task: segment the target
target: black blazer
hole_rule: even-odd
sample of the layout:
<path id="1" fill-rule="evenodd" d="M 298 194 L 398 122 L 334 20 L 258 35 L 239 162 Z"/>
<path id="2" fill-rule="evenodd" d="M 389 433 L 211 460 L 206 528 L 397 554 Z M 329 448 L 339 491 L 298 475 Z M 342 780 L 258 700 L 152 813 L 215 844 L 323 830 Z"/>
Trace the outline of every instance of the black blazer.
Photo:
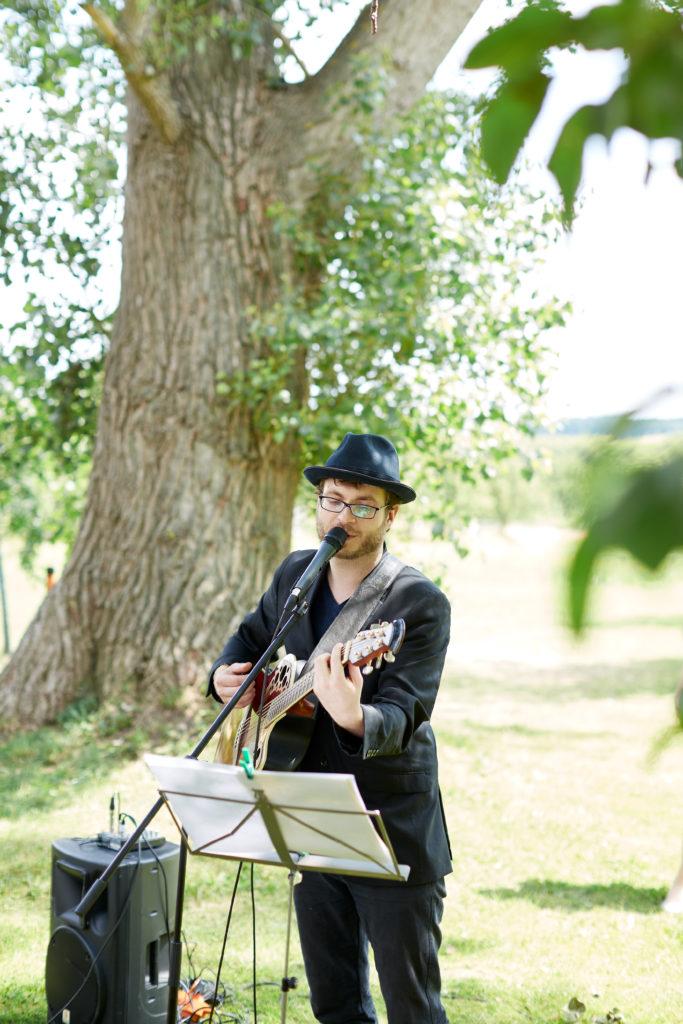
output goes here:
<path id="1" fill-rule="evenodd" d="M 368 809 L 379 809 L 398 861 L 410 865 L 409 885 L 434 881 L 451 870 L 451 855 L 439 787 L 436 742 L 430 723 L 450 636 L 450 604 L 440 589 L 415 568 L 405 566 L 389 587 L 361 630 L 379 621 L 402 618 L 406 624 L 405 639 L 393 663 L 386 663 L 364 678 L 362 696 L 365 730 L 361 740 L 336 726 L 323 709 L 319 707 L 310 747 L 300 770 L 353 773 Z M 215 697 L 213 674 L 220 665 L 259 659 L 272 639 L 285 601 L 315 552 L 295 551 L 282 562 L 255 610 L 247 615 L 210 670 L 209 693 Z M 286 646 L 298 659 L 305 660 L 316 646 L 310 616 L 303 617 L 287 636 Z M 307 595 L 312 606 L 319 580 Z"/>

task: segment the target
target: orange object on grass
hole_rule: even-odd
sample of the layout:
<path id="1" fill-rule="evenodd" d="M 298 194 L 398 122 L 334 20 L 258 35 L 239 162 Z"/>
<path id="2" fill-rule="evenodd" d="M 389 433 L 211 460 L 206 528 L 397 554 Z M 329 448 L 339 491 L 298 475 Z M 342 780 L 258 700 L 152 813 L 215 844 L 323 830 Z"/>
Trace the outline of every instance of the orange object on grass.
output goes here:
<path id="1" fill-rule="evenodd" d="M 182 1018 L 191 1022 L 198 1022 L 210 1018 L 212 1006 L 196 990 L 196 982 L 190 986 L 189 991 L 181 990 L 178 993 L 178 1005 L 180 1009 Z"/>

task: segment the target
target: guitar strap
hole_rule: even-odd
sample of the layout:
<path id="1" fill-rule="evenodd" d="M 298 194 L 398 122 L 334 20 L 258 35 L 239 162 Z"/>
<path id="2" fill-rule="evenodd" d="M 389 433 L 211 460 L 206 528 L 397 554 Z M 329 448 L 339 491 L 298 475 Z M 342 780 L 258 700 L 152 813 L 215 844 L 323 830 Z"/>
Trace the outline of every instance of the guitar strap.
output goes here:
<path id="1" fill-rule="evenodd" d="M 320 639 L 298 675 L 299 678 L 311 668 L 316 658 L 322 653 L 329 653 L 335 644 L 345 642 L 351 637 L 355 636 L 364 622 L 368 619 L 390 585 L 405 566 L 404 562 L 386 551 L 381 560 L 375 568 L 361 583 L 355 592 L 348 600 Z"/>

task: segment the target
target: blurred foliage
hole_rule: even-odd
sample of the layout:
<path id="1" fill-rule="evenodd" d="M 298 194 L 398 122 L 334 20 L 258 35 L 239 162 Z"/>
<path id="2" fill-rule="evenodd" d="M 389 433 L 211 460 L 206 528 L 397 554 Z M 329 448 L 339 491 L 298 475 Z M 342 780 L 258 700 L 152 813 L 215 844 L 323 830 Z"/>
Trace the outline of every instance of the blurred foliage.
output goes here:
<path id="1" fill-rule="evenodd" d="M 117 300 L 123 152 L 122 76 L 112 57 L 103 51 L 94 32 L 59 2 L 18 0 L 2 5 L 0 29 L 3 33 L 0 106 L 0 276 L 7 288 L 0 343 L 0 526 L 24 539 L 23 562 L 29 563 L 39 542 L 71 541 L 82 509 L 95 432 L 104 357 Z"/>
<path id="2" fill-rule="evenodd" d="M 596 561 L 609 548 L 620 548 L 632 555 L 640 564 L 653 571 L 657 570 L 671 552 L 683 548 L 683 453 L 669 462 L 643 469 L 630 468 L 625 472 L 613 466 L 607 456 L 604 461 L 603 469 L 593 495 L 596 510 L 591 519 L 586 535 L 572 559 L 569 577 L 571 621 L 574 631 L 580 631 L 585 623 L 586 603 Z"/>
<path id="3" fill-rule="evenodd" d="M 332 177 L 319 169 L 319 193 L 300 215 L 275 202 L 271 210 L 273 231 L 286 233 L 295 252 L 294 272 L 274 307 L 250 310 L 254 358 L 245 375 L 222 379 L 218 389 L 225 406 L 246 404 L 257 429 L 278 439 L 298 437 L 302 463 L 327 458 L 326 441 L 360 428 L 396 435 L 419 488 L 437 495 L 440 508 L 420 507 L 444 533 L 455 536 L 454 497 L 459 481 L 491 475 L 509 454 L 532 447 L 548 368 L 547 330 L 561 324 L 567 309 L 551 297 L 536 294 L 526 282 L 558 231 L 558 211 L 520 186 L 493 187 L 478 160 L 478 107 L 454 95 L 431 93 L 389 133 L 381 131 L 381 106 L 391 82 L 386 66 L 358 59 L 336 101 L 347 109 L 348 144 L 359 159 L 347 174 Z M 10 426 L 0 445 L 2 527 L 24 537 L 28 559 L 38 540 L 73 539 L 82 505 L 94 439 L 104 362 L 116 301 L 125 163 L 122 74 L 112 54 L 99 45 L 83 14 L 69 13 L 60 3 L 17 2 L 0 15 L 6 34 L 6 102 L 0 122 L 0 196 L 6 224 L 0 267 L 5 279 L 29 289 L 23 315 L 9 328 L 1 353 L 0 413 Z M 249 59 L 248 28 L 227 22 L 219 5 L 192 5 L 193 18 L 182 21 L 183 3 L 166 10 L 159 47 L 173 37 L 178 49 L 149 56 L 163 65 L 216 34 L 229 36 L 235 59 Z M 249 17 L 260 25 L 273 7 L 265 0 Z M 314 18 L 302 8 L 292 39 Z M 28 128 L 18 149 L 15 144 L 17 119 Z M 275 48 L 274 69 L 286 55 Z M 277 11 L 271 25 L 282 25 L 282 11 Z"/>
<path id="4" fill-rule="evenodd" d="M 583 468 L 581 498 L 585 535 L 571 559 L 568 578 L 570 619 L 575 633 L 585 628 L 589 593 L 594 583 L 596 563 L 605 552 L 615 549 L 625 551 L 639 564 L 651 572 L 658 571 L 670 555 L 683 547 L 683 440 L 679 435 L 655 447 L 623 440 L 619 435 L 630 420 L 626 417 L 615 425 L 614 434 L 596 443 Z"/>
<path id="5" fill-rule="evenodd" d="M 657 4 L 642 0 L 621 0 L 614 4 L 595 7 L 582 17 L 575 17 L 551 2 L 532 2 L 505 24 L 493 30 L 472 48 L 464 64 L 467 68 L 501 67 L 501 81 L 485 112 L 482 127 L 482 153 L 497 182 L 505 182 L 542 107 L 551 78 L 548 68 L 548 54 L 554 47 L 569 51 L 580 45 L 587 50 L 611 50 L 625 54 L 627 65 L 620 84 L 604 103 L 584 105 L 567 119 L 547 165 L 561 187 L 567 219 L 571 219 L 580 182 L 584 144 L 591 135 L 602 135 L 608 142 L 618 128 L 629 127 L 651 140 L 669 138 L 683 142 L 683 37 L 680 0 Z M 676 169 L 683 176 L 683 160 L 679 152 Z"/>
<path id="6" fill-rule="evenodd" d="M 683 177 L 683 160 L 680 147 L 683 142 L 683 30 L 681 0 L 653 3 L 642 0 L 619 0 L 614 4 L 594 7 L 583 16 L 575 18 L 552 0 L 528 4 L 513 18 L 492 31 L 472 48 L 465 62 L 466 68 L 501 67 L 498 89 L 487 104 L 482 123 L 482 153 L 497 182 L 506 181 L 541 110 L 552 76 L 548 66 L 552 49 L 610 50 L 624 55 L 625 65 L 620 84 L 604 103 L 583 106 L 567 120 L 548 162 L 563 195 L 565 219 L 571 223 L 580 182 L 584 146 L 590 135 L 602 135 L 607 142 L 620 127 L 632 128 L 650 141 L 669 139 L 677 141 L 676 171 Z M 578 632 L 584 627 L 587 601 L 598 559 L 609 549 L 622 549 L 652 573 L 658 571 L 671 552 L 683 547 L 683 444 L 668 452 L 666 458 L 643 464 L 620 442 L 632 421 L 630 414 L 616 424 L 612 435 L 591 452 L 577 481 L 585 535 L 576 552 L 569 571 L 569 592 L 572 627 Z"/>

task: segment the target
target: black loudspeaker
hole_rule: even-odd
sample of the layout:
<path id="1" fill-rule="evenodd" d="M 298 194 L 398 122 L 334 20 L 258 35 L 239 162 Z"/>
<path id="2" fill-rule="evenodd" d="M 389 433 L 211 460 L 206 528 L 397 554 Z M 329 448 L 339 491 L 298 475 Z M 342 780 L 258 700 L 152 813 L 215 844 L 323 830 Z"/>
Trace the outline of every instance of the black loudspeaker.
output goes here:
<path id="1" fill-rule="evenodd" d="M 59 839 L 52 844 L 52 883 L 50 937 L 46 961 L 46 991 L 49 1024 L 162 1024 L 166 1020 L 169 988 L 169 947 L 174 924 L 180 848 L 157 835 L 148 843 L 137 844 L 122 860 L 88 914 L 83 927 L 73 910 L 118 852 L 98 839 Z"/>

